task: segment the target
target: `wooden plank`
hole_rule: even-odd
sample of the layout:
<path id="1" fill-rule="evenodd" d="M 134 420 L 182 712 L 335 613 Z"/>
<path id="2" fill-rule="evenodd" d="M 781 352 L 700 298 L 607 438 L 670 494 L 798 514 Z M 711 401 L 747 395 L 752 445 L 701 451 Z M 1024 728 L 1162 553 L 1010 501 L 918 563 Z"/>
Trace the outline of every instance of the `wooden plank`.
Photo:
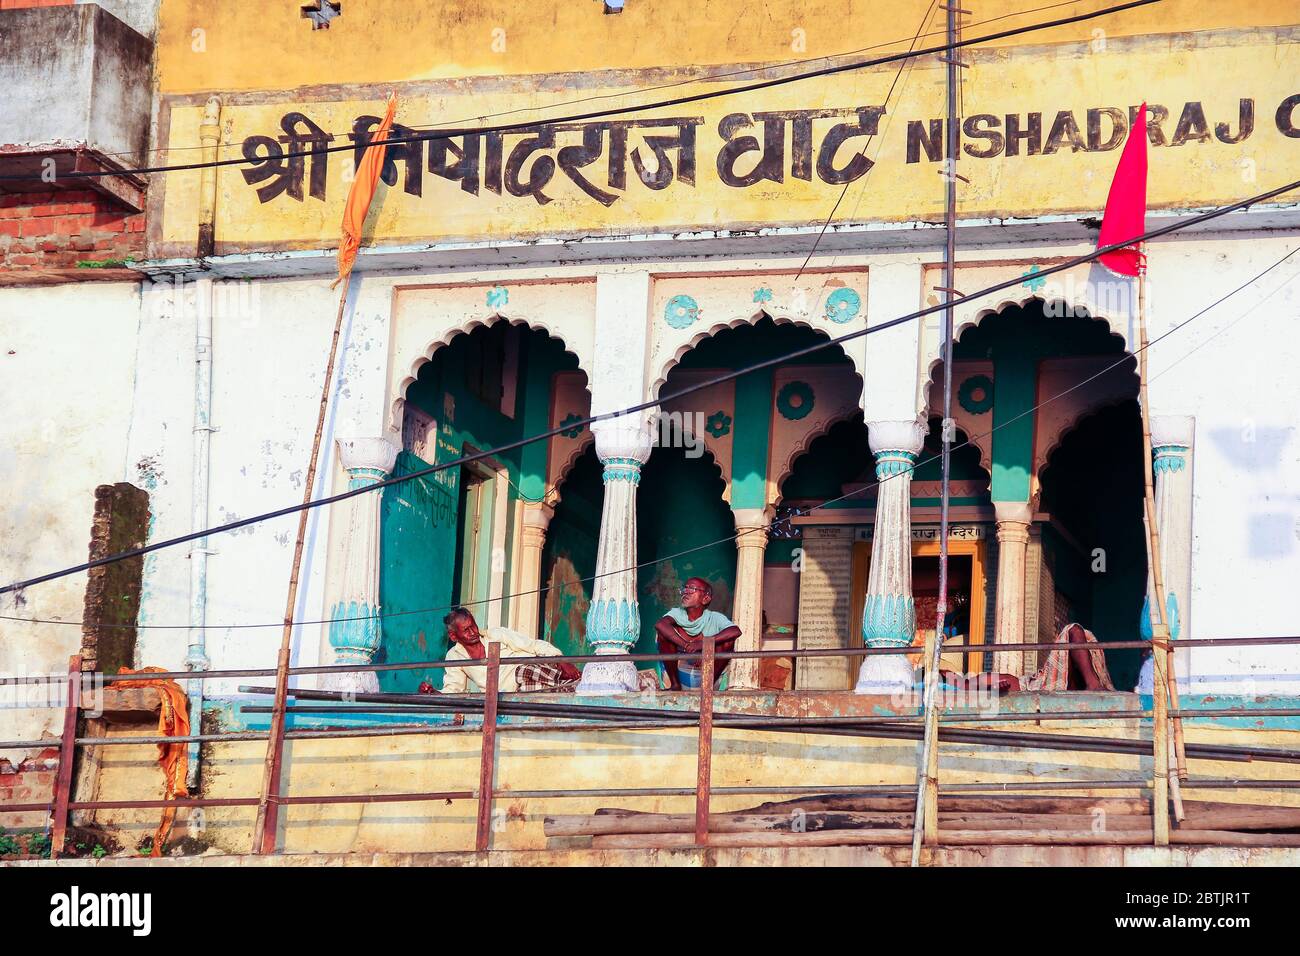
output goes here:
<path id="1" fill-rule="evenodd" d="M 82 677 L 81 672 L 81 656 L 75 655 L 70 658 L 63 729 L 60 745 L 60 757 L 55 785 L 55 804 L 52 821 L 51 859 L 58 857 L 63 850 L 69 818 L 69 808 L 76 744 L 76 734 L 80 705 Z"/>

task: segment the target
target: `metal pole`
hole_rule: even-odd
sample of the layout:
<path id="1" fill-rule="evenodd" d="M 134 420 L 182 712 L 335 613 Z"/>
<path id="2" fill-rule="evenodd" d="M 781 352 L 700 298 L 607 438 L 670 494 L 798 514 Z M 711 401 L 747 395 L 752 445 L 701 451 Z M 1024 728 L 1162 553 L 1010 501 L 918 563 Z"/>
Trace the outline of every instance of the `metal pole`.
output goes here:
<path id="1" fill-rule="evenodd" d="M 941 428 L 941 492 L 939 580 L 935 630 L 926 645 L 925 654 L 923 711 L 925 730 L 918 771 L 917 798 L 913 827 L 911 865 L 919 866 L 921 841 L 934 845 L 938 840 L 938 718 L 937 695 L 944 626 L 947 610 L 948 542 L 950 511 L 950 455 L 953 436 L 952 414 L 953 308 L 955 281 L 956 167 L 958 155 L 957 70 L 956 50 L 950 50 L 947 59 L 947 108 L 945 184 L 945 249 L 944 288 L 945 304 L 943 330 L 943 416 Z M 951 0 L 946 7 L 947 43 L 954 44 L 958 38 L 957 0 Z"/>
<path id="2" fill-rule="evenodd" d="M 489 848 L 496 748 L 497 712 L 500 664 L 500 643 L 495 641 L 488 644 L 487 667 L 487 684 L 484 695 L 480 776 L 479 782 L 476 839 L 476 851 L 483 852 Z"/>
<path id="3" fill-rule="evenodd" d="M 703 653 L 701 671 L 701 694 L 698 729 L 696 806 L 695 815 L 695 844 L 701 846 L 708 845 L 709 812 L 711 789 L 711 759 L 713 736 L 713 708 L 714 654 L 715 646 L 713 637 L 705 637 L 703 641 Z"/>

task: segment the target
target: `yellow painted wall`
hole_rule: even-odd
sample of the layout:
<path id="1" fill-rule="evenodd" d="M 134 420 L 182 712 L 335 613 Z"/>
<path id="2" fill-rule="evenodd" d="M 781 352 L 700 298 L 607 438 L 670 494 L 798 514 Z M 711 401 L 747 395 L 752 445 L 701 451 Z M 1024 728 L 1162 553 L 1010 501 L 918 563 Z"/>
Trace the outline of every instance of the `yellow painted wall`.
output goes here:
<path id="1" fill-rule="evenodd" d="M 162 93 L 249 90 L 285 90 L 315 85 L 350 84 L 473 76 L 537 74 L 695 65 L 778 63 L 878 47 L 905 49 L 930 5 L 929 0 L 829 0 L 812 6 L 803 0 L 769 0 L 759 5 L 726 0 L 628 0 L 621 15 L 602 15 L 599 0 L 557 0 L 525 4 L 512 0 L 442 0 L 433 4 L 408 0 L 347 0 L 328 30 L 312 30 L 299 12 L 304 3 L 279 0 L 233 5 L 201 0 L 162 0 L 157 40 L 158 79 Z M 1005 42 L 1012 45 L 1091 40 L 1098 28 L 1111 37 L 1289 24 L 1297 22 L 1294 0 L 1193 3 L 1168 0 L 1146 7 Z M 1110 6 L 1106 0 L 1087 0 L 1026 14 L 1023 0 L 981 0 L 968 20 L 970 35 L 986 34 Z M 943 34 L 942 11 L 934 10 L 931 19 L 932 43 Z"/>
<path id="2" fill-rule="evenodd" d="M 514 789 L 693 787 L 697 773 L 694 730 L 645 730 L 576 734 L 560 732 L 502 733 L 496 787 Z M 286 753 L 290 794 L 323 794 L 473 790 L 478 786 L 480 736 L 464 733 L 419 737 L 291 741 Z M 714 786 L 915 784 L 916 745 L 905 741 L 717 731 L 712 776 Z M 448 851 L 473 849 L 476 805 L 471 799 L 452 802 L 288 807 L 280 847 L 288 852 Z M 944 783 L 1120 777 L 1149 775 L 1150 759 L 1104 754 L 943 746 L 940 773 Z M 692 797 L 511 798 L 498 798 L 493 849 L 551 849 L 574 844 L 545 837 L 542 826 L 545 815 L 589 813 L 603 806 L 666 812 L 692 812 Z M 265 743 L 253 742 L 204 747 L 205 797 L 255 796 L 260 786 Z M 99 799 L 156 799 L 161 785 L 154 746 L 107 748 Z M 229 853 L 249 851 L 253 808 L 210 808 L 204 814 L 201 837 Z M 1297 748 L 1300 732 L 1214 729 L 1188 725 L 1188 741 Z M 1285 764 L 1194 762 L 1193 775 L 1207 777 L 1282 778 L 1291 776 Z M 133 846 L 158 825 L 156 811 L 101 811 L 100 821 L 122 831 L 122 843 Z M 1188 791 L 1187 799 L 1300 806 L 1298 791 Z M 1139 735 L 1133 722 L 1082 723 L 1055 721 L 1041 726 L 1044 731 L 1131 739 Z M 714 799 L 715 812 L 746 808 L 781 796 L 728 796 Z M 193 832 L 187 810 L 179 812 L 176 835 Z M 998 724 L 996 730 L 1033 730 L 1031 724 Z"/>

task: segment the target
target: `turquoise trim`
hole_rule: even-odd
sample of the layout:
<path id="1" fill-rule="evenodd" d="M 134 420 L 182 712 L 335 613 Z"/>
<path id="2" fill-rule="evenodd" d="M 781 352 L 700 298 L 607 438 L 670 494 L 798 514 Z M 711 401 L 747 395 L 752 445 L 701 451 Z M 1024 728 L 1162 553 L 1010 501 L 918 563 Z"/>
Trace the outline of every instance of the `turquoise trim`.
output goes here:
<path id="1" fill-rule="evenodd" d="M 630 647 L 636 642 L 640 634 L 640 618 L 638 602 L 621 599 L 617 601 L 602 598 L 592 603 L 587 618 L 587 641 L 594 646 L 616 646 L 623 649 Z"/>
<path id="2" fill-rule="evenodd" d="M 639 484 L 642 464 L 638 460 L 630 458 L 610 458 L 604 461 L 605 466 L 602 475 L 603 482 L 618 481 L 628 481 L 635 485 Z"/>
<path id="3" fill-rule="evenodd" d="M 916 630 L 914 601 L 911 596 L 899 595 L 867 595 L 863 613 L 862 632 L 864 643 L 869 647 L 901 647 L 911 645 L 914 639 Z"/>
<path id="4" fill-rule="evenodd" d="M 917 458 L 917 454 L 901 450 L 891 450 L 876 452 L 876 467 L 875 472 L 878 480 L 883 480 L 913 471 Z"/>
<path id="5" fill-rule="evenodd" d="M 506 305 L 509 300 L 509 295 L 507 287 L 497 286 L 489 290 L 486 295 L 486 305 L 491 308 L 498 309 Z"/>
<path id="6" fill-rule="evenodd" d="M 771 289 L 767 287 L 759 287 L 753 291 L 753 302 L 756 304 L 762 304 L 772 301 L 773 297 L 773 293 Z"/>
<path id="7" fill-rule="evenodd" d="M 564 429 L 560 434 L 567 438 L 574 439 L 578 438 L 586 426 L 577 424 L 583 420 L 583 416 L 576 413 L 570 413 L 559 423 L 559 427 Z"/>
<path id="8" fill-rule="evenodd" d="M 1153 468 L 1155 473 L 1159 474 L 1183 471 L 1187 463 L 1187 454 L 1190 449 L 1188 445 L 1175 444 L 1156 446 L 1153 450 L 1154 457 Z"/>
<path id="9" fill-rule="evenodd" d="M 381 643 L 381 620 L 378 607 L 364 602 L 336 602 L 331 610 L 328 640 L 334 650 L 337 663 L 370 664 Z"/>
<path id="10" fill-rule="evenodd" d="M 372 485 L 384 480 L 387 476 L 387 472 L 379 468 L 367 467 L 356 467 L 348 470 L 349 480 L 348 490 L 355 490 Z"/>
<path id="11" fill-rule="evenodd" d="M 688 327 L 698 320 L 700 313 L 698 303 L 690 295 L 674 295 L 665 306 L 664 319 L 672 328 L 683 329 Z"/>
<path id="12" fill-rule="evenodd" d="M 861 306 L 861 298 L 855 290 L 846 287 L 837 289 L 829 295 L 826 301 L 825 316 L 828 320 L 840 324 L 849 322 L 859 313 Z"/>

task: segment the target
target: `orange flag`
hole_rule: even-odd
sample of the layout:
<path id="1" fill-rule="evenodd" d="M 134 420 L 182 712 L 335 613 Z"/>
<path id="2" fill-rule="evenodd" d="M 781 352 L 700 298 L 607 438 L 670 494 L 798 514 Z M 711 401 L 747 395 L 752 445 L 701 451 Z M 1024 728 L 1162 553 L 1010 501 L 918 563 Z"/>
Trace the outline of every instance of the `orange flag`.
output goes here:
<path id="1" fill-rule="evenodd" d="M 349 192 L 342 219 L 342 234 L 338 252 L 338 277 L 331 285 L 331 289 L 347 279 L 351 271 L 361 244 L 362 230 L 382 170 L 386 149 L 382 142 L 387 139 L 394 117 L 397 102 L 396 93 L 389 96 L 386 113 L 356 171 L 354 181 Z"/>

